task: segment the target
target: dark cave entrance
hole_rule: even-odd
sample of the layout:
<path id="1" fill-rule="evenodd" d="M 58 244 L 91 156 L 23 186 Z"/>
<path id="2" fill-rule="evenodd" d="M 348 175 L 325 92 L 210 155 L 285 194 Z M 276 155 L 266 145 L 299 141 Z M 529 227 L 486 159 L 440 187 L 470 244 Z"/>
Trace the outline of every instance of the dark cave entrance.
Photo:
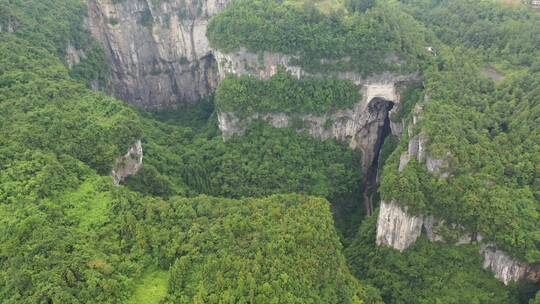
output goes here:
<path id="1" fill-rule="evenodd" d="M 381 98 L 373 98 L 368 105 L 368 110 L 371 116 L 374 118 L 373 123 L 376 124 L 376 139 L 374 144 L 370 147 L 372 158 L 365 166 L 364 171 L 364 180 L 363 195 L 365 212 L 367 216 L 372 215 L 374 208 L 373 203 L 377 201 L 379 196 L 378 192 L 379 184 L 379 175 L 381 150 L 386 139 L 392 133 L 389 113 L 394 107 L 394 102 Z"/>

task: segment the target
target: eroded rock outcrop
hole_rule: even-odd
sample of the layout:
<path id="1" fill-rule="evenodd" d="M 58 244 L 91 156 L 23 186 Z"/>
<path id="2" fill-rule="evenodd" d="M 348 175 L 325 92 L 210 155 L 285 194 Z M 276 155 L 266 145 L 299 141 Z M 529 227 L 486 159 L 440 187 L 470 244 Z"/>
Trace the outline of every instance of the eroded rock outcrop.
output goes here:
<path id="1" fill-rule="evenodd" d="M 494 273 L 495 277 L 500 280 L 506 285 L 512 281 L 518 281 L 525 278 L 529 278 L 534 280 L 537 275 L 531 266 L 526 263 L 513 258 L 497 248 L 494 244 L 486 244 L 481 246 L 480 252 L 484 257 L 483 267 L 486 269 L 491 269 Z"/>
<path id="2" fill-rule="evenodd" d="M 423 220 L 423 218 L 409 215 L 406 210 L 393 201 L 389 203 L 382 201 L 380 207 L 377 225 L 377 234 L 376 239 L 377 245 L 389 246 L 401 251 L 406 249 L 415 242 L 417 238 L 421 235 Z"/>
<path id="3" fill-rule="evenodd" d="M 124 180 L 128 177 L 134 175 L 139 171 L 142 166 L 143 162 L 143 151 L 142 144 L 141 140 L 137 140 L 130 148 L 126 154 L 122 156 L 117 159 L 111 173 L 115 184 L 118 185 Z"/>
<path id="4" fill-rule="evenodd" d="M 206 31 L 209 17 L 223 9 L 229 0 L 174 0 L 166 1 L 132 0 L 117 1 L 109 0 L 86 0 L 89 8 L 88 26 L 93 36 L 103 44 L 112 68 L 112 85 L 115 96 L 136 105 L 147 108 L 158 108 L 194 102 L 214 91 L 217 85 L 218 77 L 216 64 L 206 36 Z"/>
<path id="5" fill-rule="evenodd" d="M 421 118 L 422 108 L 421 104 L 416 104 L 412 118 L 412 123 L 408 128 L 409 141 L 407 150 L 401 155 L 398 170 L 399 172 L 403 171 L 411 159 L 415 159 L 420 163 L 425 163 L 428 172 L 440 178 L 447 178 L 451 175 L 448 171 L 449 165 L 447 160 L 451 158 L 449 151 L 444 158 L 437 158 L 427 152 L 428 137 L 425 133 L 421 132 L 417 134 L 414 134 L 414 129 L 419 123 Z M 426 98 L 423 100 L 427 100 L 427 96 Z"/>
<path id="6" fill-rule="evenodd" d="M 477 234 L 467 232 L 463 227 L 453 224 L 450 225 L 430 215 L 413 215 L 408 212 L 408 208 L 401 205 L 395 200 L 388 203 L 382 201 L 380 208 L 377 226 L 377 236 L 376 241 L 377 245 L 389 246 L 400 251 L 402 251 L 414 244 L 418 237 L 424 232 L 427 238 L 432 242 L 451 242 L 457 245 L 470 244 L 474 242 L 478 242 L 482 240 L 482 236 Z M 440 231 L 450 229 L 454 231 L 454 235 L 457 234 L 457 238 L 451 240 L 444 237 Z"/>

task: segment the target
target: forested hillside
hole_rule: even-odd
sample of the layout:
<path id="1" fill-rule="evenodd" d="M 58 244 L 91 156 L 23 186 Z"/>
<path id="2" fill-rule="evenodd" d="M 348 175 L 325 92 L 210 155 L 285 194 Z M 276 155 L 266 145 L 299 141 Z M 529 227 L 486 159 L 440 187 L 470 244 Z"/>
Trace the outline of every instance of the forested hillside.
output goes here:
<path id="1" fill-rule="evenodd" d="M 467 231 L 535 269 L 540 265 L 540 13 L 527 5 L 511 6 L 488 1 L 460 0 L 232 0 L 208 22 L 207 36 L 213 52 L 232 53 L 242 49 L 264 58 L 264 52 L 292 57 L 288 63 L 307 73 L 297 77 L 285 66 L 278 66 L 271 76 L 223 74 L 215 94 L 188 107 L 166 108 L 151 113 L 109 96 L 111 68 L 117 68 L 87 29 L 87 3 L 80 0 L 0 0 L 0 303 L 172 303 L 344 303 L 501 303 L 540 304 L 540 283 L 532 277 L 504 285 L 483 263 L 479 242 L 456 246 L 461 232 Z M 320 139 L 303 130 L 302 121 L 295 121 L 287 128 L 276 129 L 262 121 L 253 121 L 244 132 L 225 141 L 217 126 L 219 112 L 234 112 L 241 118 L 269 112 L 320 116 L 349 108 L 366 98 L 364 83 L 350 81 L 339 72 L 359 78 L 384 75 L 415 75 L 415 81 L 399 83 L 396 91 L 401 103 L 388 106 L 375 145 L 373 175 L 363 176 L 361 149 L 351 149 L 346 140 Z M 394 201 L 412 216 L 430 215 L 445 222 L 444 242 L 430 242 L 424 233 L 403 252 L 376 243 L 378 213 L 367 217 L 362 207 L 369 178 L 374 187 L 372 200 Z M 110 175 L 116 162 L 139 139 L 145 152 L 141 169 L 117 186 Z M 419 133 L 426 137 L 426 153 L 440 165 L 436 174 L 415 157 L 403 166 L 402 157 Z M 157 19 L 149 9 L 170 4 L 170 0 L 141 3 L 139 22 L 150 32 Z M 196 23 L 184 10 L 158 20 L 174 28 L 174 22 Z M 122 5 L 139 8 L 135 0 L 110 0 L 111 11 Z M 106 26 L 113 30 L 122 20 L 109 18 Z M 210 5 L 196 0 L 200 15 Z M 402 126 L 402 133 L 390 129 L 390 124 Z M 373 104 L 364 107 L 373 116 Z M 195 71 L 199 61 L 188 66 Z"/>
<path id="2" fill-rule="evenodd" d="M 242 0 L 232 2 L 223 12 L 211 20 L 208 30 L 208 38 L 215 48 L 228 52 L 244 47 L 253 52 L 267 51 L 295 55 L 298 64 L 310 71 L 327 71 L 353 70 L 365 75 L 386 71 L 410 72 L 416 70 L 425 54 L 424 47 L 432 37 L 420 24 L 409 15 L 403 13 L 401 8 L 392 1 L 384 1 L 384 5 L 375 5 L 375 1 L 351 1 L 343 2 L 335 9 L 321 10 L 316 1 L 288 1 Z"/>
<path id="3" fill-rule="evenodd" d="M 518 292 L 513 289 L 505 288 L 502 282 L 494 280 L 491 273 L 482 269 L 482 257 L 477 254 L 477 248 L 473 245 L 457 246 L 445 244 L 434 244 L 423 238 L 419 240 L 411 247 L 402 253 L 390 248 L 376 245 L 375 240 L 377 215 L 375 215 L 366 219 L 362 224 L 354 241 L 345 251 L 346 256 L 352 270 L 356 276 L 366 278 L 368 282 L 378 287 L 386 303 L 515 303 L 519 303 Z M 530 293 L 530 290 L 521 290 L 522 293 Z"/>
<path id="4" fill-rule="evenodd" d="M 500 6 L 477 5 L 463 0 L 437 6 L 430 10 L 412 7 L 425 13 L 426 22 L 433 22 L 436 31 L 443 41 L 454 41 L 454 50 L 440 49 L 437 66 L 426 71 L 426 93 L 429 97 L 423 108 L 423 118 L 416 130 L 425 133 L 429 139 L 428 149 L 433 156 L 444 160 L 444 169 L 452 178 L 441 180 L 430 176 L 423 165 L 410 165 L 400 174 L 396 175 L 401 149 L 397 150 L 385 170 L 381 191 L 384 199 L 397 198 L 416 212 L 429 212 L 480 233 L 515 255 L 533 264 L 540 261 L 539 217 L 540 183 L 538 133 L 539 112 L 540 50 L 540 17 L 526 10 L 516 11 Z M 486 69 L 491 66 L 499 67 L 503 78 L 494 80 L 486 76 Z M 484 8 L 477 18 L 458 19 L 461 10 L 469 12 Z M 453 20 L 445 19 L 449 24 L 439 24 L 443 20 L 433 12 L 457 17 Z M 489 39 L 482 38 L 481 33 L 497 31 L 488 35 Z M 456 30 L 462 32 L 458 41 L 454 39 Z"/>
<path id="5" fill-rule="evenodd" d="M 68 70 L 63 61 L 67 45 L 93 49 L 92 42 L 82 28 L 85 7 L 78 0 L 24 1 L 2 1 L 2 23 L 15 25 L 0 33 L 0 216 L 0 303 L 147 303 L 145 288 L 157 284 L 154 302 L 173 303 L 350 303 L 377 302 L 377 292 L 357 281 L 347 269 L 328 202 L 319 198 L 293 195 L 256 199 L 233 200 L 194 196 L 204 194 L 236 198 L 294 192 L 321 196 L 333 200 L 335 208 L 352 208 L 351 217 L 357 213 L 355 194 L 360 186 L 358 154 L 335 142 L 321 142 L 289 130 L 273 130 L 261 125 L 253 128 L 246 137 L 224 144 L 209 116 L 212 109 L 193 110 L 191 115 L 155 115 L 132 108 L 120 101 L 89 90 L 86 86 L 107 76 L 102 56 L 99 65 L 82 63 Z M 109 175 L 114 163 L 137 139 L 142 139 L 145 152 L 145 165 L 138 175 L 127 181 L 127 186 L 115 187 Z"/>

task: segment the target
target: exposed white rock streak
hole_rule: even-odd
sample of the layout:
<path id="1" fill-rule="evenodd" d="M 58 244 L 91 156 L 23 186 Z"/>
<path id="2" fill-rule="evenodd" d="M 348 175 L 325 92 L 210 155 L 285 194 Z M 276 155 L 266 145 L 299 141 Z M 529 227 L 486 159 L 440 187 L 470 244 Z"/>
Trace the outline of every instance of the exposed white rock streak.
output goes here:
<path id="1" fill-rule="evenodd" d="M 143 162 L 143 151 L 142 144 L 141 140 L 137 140 L 130 148 L 125 155 L 120 157 L 116 160 L 115 165 L 111 173 L 112 178 L 113 177 L 115 185 L 118 185 L 124 180 L 128 177 L 135 174 L 139 171 L 142 166 Z"/>
<path id="2" fill-rule="evenodd" d="M 491 269 L 494 273 L 496 278 L 500 280 L 506 285 L 512 281 L 517 281 L 525 277 L 531 269 L 528 264 L 517 260 L 509 256 L 502 251 L 497 249 L 493 244 L 483 244 L 480 251 L 484 256 L 484 260 L 483 267 Z"/>
<path id="3" fill-rule="evenodd" d="M 421 233 L 423 218 L 409 215 L 406 211 L 393 201 L 389 203 L 382 201 L 381 203 L 377 225 L 377 232 L 376 241 L 378 245 L 383 245 L 392 247 L 400 251 L 404 250 L 414 243 Z"/>
<path id="4" fill-rule="evenodd" d="M 426 237 L 433 242 L 442 242 L 446 240 L 438 231 L 447 225 L 443 220 L 439 220 L 432 216 L 425 216 L 421 215 L 417 216 L 412 215 L 408 212 L 407 207 L 402 207 L 399 203 L 394 200 L 389 203 L 382 201 L 380 208 L 377 226 L 377 237 L 376 239 L 377 245 L 383 245 L 392 247 L 400 251 L 407 249 L 410 245 L 414 244 L 417 238 L 421 235 L 422 231 L 426 231 Z M 457 245 L 469 244 L 475 241 L 482 241 L 482 236 L 466 232 L 462 227 L 454 225 L 449 226 L 454 230 L 460 232 L 460 236 L 454 243 Z"/>

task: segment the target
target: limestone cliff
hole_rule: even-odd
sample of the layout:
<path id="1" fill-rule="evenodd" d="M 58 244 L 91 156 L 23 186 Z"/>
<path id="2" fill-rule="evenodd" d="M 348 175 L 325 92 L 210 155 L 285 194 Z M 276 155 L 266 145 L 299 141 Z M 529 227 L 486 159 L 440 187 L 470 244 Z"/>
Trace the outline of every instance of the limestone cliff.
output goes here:
<path id="1" fill-rule="evenodd" d="M 206 30 L 209 17 L 223 9 L 228 0 L 178 0 L 162 1 L 140 0 L 86 0 L 89 7 L 88 26 L 93 37 L 100 41 L 104 47 L 112 68 L 112 92 L 116 97 L 145 108 L 160 108 L 194 102 L 214 91 L 217 84 L 217 68 L 206 35 Z"/>
<path id="2" fill-rule="evenodd" d="M 395 200 L 389 203 L 382 201 L 379 212 L 376 240 L 377 245 L 386 246 L 402 251 L 414 244 L 417 238 L 424 232 L 427 238 L 433 242 L 445 242 L 459 245 L 477 243 L 481 244 L 479 253 L 484 257 L 483 268 L 492 270 L 495 277 L 505 284 L 524 279 L 528 279 L 534 282 L 540 282 L 540 265 L 531 265 L 512 257 L 500 250 L 493 243 L 482 243 L 485 241 L 482 235 L 468 231 L 462 226 L 447 223 L 443 220 L 430 215 L 414 215 L 409 213 L 407 207 L 401 205 Z M 413 129 L 420 122 L 422 107 L 418 104 L 413 115 L 412 123 L 408 130 L 409 138 L 408 149 L 401 155 L 398 170 L 402 172 L 412 158 L 426 165 L 428 172 L 440 178 L 446 178 L 450 177 L 447 160 L 431 157 L 427 148 L 428 137 L 422 131 L 414 136 Z M 440 231 L 452 229 L 457 238 L 447 239 Z"/>
<path id="3" fill-rule="evenodd" d="M 537 277 L 540 273 L 540 271 L 534 269 L 526 263 L 525 263 L 513 258 L 497 248 L 492 244 L 481 245 L 480 253 L 484 254 L 484 262 L 483 267 L 491 269 L 494 273 L 495 277 L 507 284 L 512 281 L 517 281 L 524 278 L 528 278 L 533 281 L 538 281 L 539 278 Z"/>
<path id="4" fill-rule="evenodd" d="M 409 215 L 406 209 L 401 208 L 400 206 L 393 201 L 389 203 L 382 201 L 380 207 L 377 225 L 377 234 L 376 239 L 377 245 L 384 245 L 392 247 L 400 251 L 404 250 L 414 243 L 421 233 L 423 218 Z"/>
<path id="5" fill-rule="evenodd" d="M 411 246 L 424 231 L 428 239 L 433 242 L 441 242 L 448 241 L 441 235 L 437 233 L 438 228 L 444 227 L 444 221 L 438 220 L 431 216 L 415 216 L 408 213 L 406 207 L 402 207 L 394 201 L 387 203 L 383 201 L 381 203 L 377 225 L 377 232 L 376 239 L 377 245 L 384 246 L 388 246 L 400 251 L 404 250 Z M 540 282 L 540 265 L 531 265 L 510 256 L 502 250 L 497 249 L 496 245 L 490 243 L 480 245 L 479 254 L 483 255 L 484 259 L 483 267 L 492 271 L 495 277 L 507 285 L 511 282 L 527 279 L 533 282 Z M 473 242 L 482 242 L 482 236 L 471 233 L 464 232 L 461 227 L 454 227 L 463 231 L 458 240 L 454 242 L 457 245 L 469 244 Z"/>
<path id="6" fill-rule="evenodd" d="M 452 242 L 457 245 L 468 244 L 475 242 L 479 242 L 483 239 L 481 235 L 467 232 L 463 227 L 456 225 L 449 225 L 433 216 L 413 215 L 409 213 L 407 207 L 401 207 L 397 201 L 392 201 L 389 203 L 382 201 L 380 207 L 377 228 L 377 235 L 376 239 L 377 245 L 383 245 L 392 247 L 397 250 L 402 251 L 414 244 L 417 238 L 424 232 L 429 240 L 433 242 Z M 452 240 L 447 239 L 439 232 L 444 229 L 450 229 L 457 233 L 458 237 Z"/>
<path id="7" fill-rule="evenodd" d="M 115 163 L 114 167 L 111 172 L 115 184 L 118 185 L 124 180 L 128 177 L 134 175 L 139 171 L 142 166 L 143 162 L 143 151 L 142 144 L 141 140 L 137 140 L 130 148 L 125 155 L 118 158 Z"/>
<path id="8" fill-rule="evenodd" d="M 298 66 L 291 64 L 293 56 L 276 53 L 265 52 L 258 54 L 251 53 L 243 48 L 234 53 L 226 54 L 216 51 L 215 55 L 218 65 L 220 80 L 229 74 L 242 75 L 249 75 L 262 79 L 267 79 L 276 74 L 280 66 L 285 67 L 287 71 L 297 78 L 305 76 L 333 77 L 351 81 L 357 85 L 362 97 L 353 107 L 339 110 L 319 116 L 308 114 L 290 114 L 277 112 L 271 113 L 257 113 L 245 118 L 240 118 L 233 112 L 224 112 L 218 113 L 219 127 L 225 140 L 237 134 L 241 135 L 254 120 L 263 120 L 277 128 L 290 127 L 300 122 L 301 128 L 313 136 L 322 139 L 334 138 L 349 143 L 350 148 L 362 150 L 362 165 L 364 176 L 366 176 L 368 192 L 374 191 L 377 173 L 375 168 L 380 146 L 384 138 L 383 133 L 386 127 L 390 128 L 392 133 L 399 136 L 402 130 L 401 123 L 390 123 L 389 117 L 396 112 L 400 104 L 399 88 L 417 80 L 418 74 L 401 75 L 388 73 L 366 77 L 354 72 L 316 73 L 310 73 Z M 366 208 L 367 215 L 372 212 L 369 194 L 365 194 Z"/>

